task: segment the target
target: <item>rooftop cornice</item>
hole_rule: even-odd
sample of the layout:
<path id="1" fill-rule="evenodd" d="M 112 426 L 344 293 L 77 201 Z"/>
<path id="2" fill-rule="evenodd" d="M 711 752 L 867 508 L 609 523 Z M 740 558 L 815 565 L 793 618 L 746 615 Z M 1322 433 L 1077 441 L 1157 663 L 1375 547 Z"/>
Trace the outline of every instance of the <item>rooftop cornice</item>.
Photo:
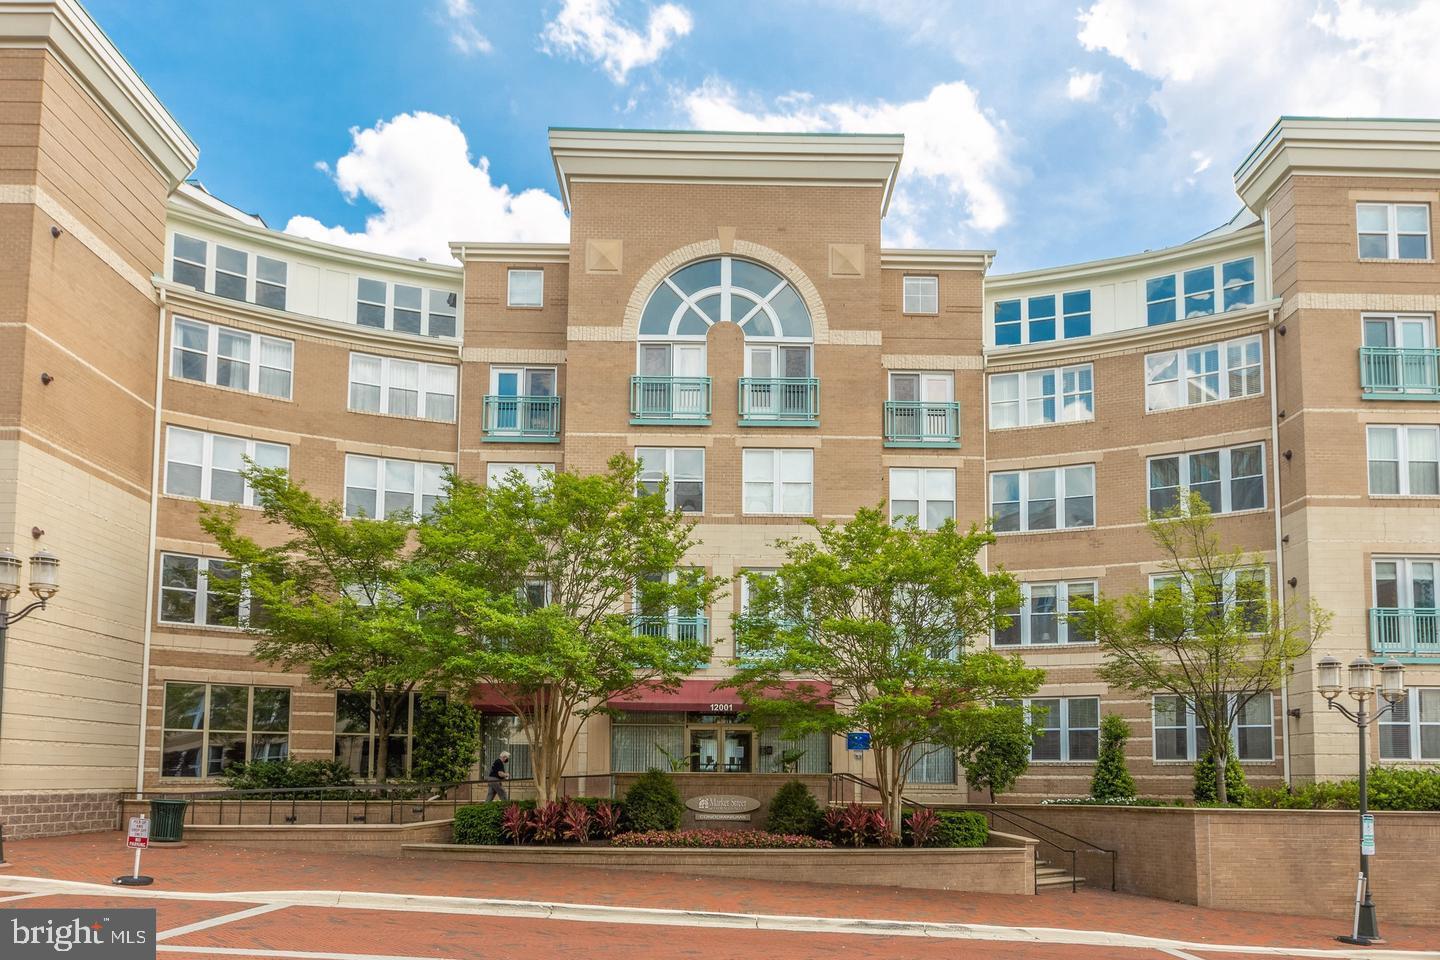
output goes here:
<path id="1" fill-rule="evenodd" d="M 569 263 L 571 246 L 567 243 L 517 243 L 452 241 L 449 245 L 452 255 L 463 262 L 514 263 Z"/>
<path id="2" fill-rule="evenodd" d="M 1057 283 L 1090 279 L 1127 271 L 1146 265 L 1162 267 L 1169 263 L 1201 254 L 1223 254 L 1228 251 L 1264 241 L 1264 225 L 1258 222 L 1225 234 L 1204 237 L 1178 245 L 1119 257 L 1008 274 L 992 275 L 986 279 L 986 290 L 1026 286 L 1044 282 Z"/>
<path id="3" fill-rule="evenodd" d="M 903 134 L 847 134 L 634 130 L 550 128 L 550 148 L 565 209 L 571 208 L 571 185 L 575 182 L 658 182 L 868 186 L 882 186 L 881 216 L 888 207 L 904 146 Z"/>
<path id="4" fill-rule="evenodd" d="M 1290 175 L 1326 175 L 1433 176 L 1440 173 L 1440 119 L 1286 117 L 1281 116 L 1241 163 L 1234 174 L 1237 192 L 1246 206 L 1258 214 L 1264 208 L 1276 188 Z"/>
<path id="5" fill-rule="evenodd" d="M 901 248 L 881 248 L 880 253 L 881 269 L 920 270 L 987 270 L 993 261 L 996 250 L 956 250 Z"/>
<path id="6" fill-rule="evenodd" d="M 353 268 L 367 267 L 388 272 L 403 272 L 445 283 L 458 283 L 461 278 L 461 269 L 458 264 L 439 264 L 380 254 L 293 236 L 265 227 L 248 225 L 233 218 L 202 209 L 190 203 L 178 202 L 173 196 L 167 206 L 167 221 L 188 224 L 230 237 L 241 243 L 259 243 L 310 258 L 337 262 Z"/>
<path id="7" fill-rule="evenodd" d="M 0 48 L 48 50 L 80 81 L 154 167 L 163 175 L 172 190 L 192 172 L 198 159 L 198 148 L 77 0 L 8 0 L 0 5 Z"/>

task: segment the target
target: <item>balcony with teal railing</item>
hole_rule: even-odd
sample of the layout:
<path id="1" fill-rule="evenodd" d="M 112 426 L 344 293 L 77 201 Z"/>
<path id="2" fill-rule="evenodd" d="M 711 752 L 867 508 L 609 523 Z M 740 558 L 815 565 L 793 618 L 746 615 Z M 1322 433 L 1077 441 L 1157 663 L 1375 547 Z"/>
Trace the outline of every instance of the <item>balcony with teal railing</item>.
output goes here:
<path id="1" fill-rule="evenodd" d="M 1428 348 L 1375 347 L 1365 346 L 1360 348 L 1361 385 L 1364 399 L 1440 401 L 1440 349 Z"/>
<path id="2" fill-rule="evenodd" d="M 1440 661 L 1440 608 L 1370 608 L 1370 643 L 1372 653 L 1378 657 L 1394 656 L 1401 659 L 1431 660 Z"/>
<path id="3" fill-rule="evenodd" d="M 711 413 L 711 380 L 707 377 L 632 376 L 631 381 L 631 397 L 630 402 L 631 424 L 648 424 L 709 425 Z"/>
<path id="4" fill-rule="evenodd" d="M 683 642 L 697 642 L 709 644 L 710 640 L 710 626 L 708 617 L 699 615 L 683 616 L 656 616 L 636 615 L 631 618 L 636 632 L 642 635 L 654 637 L 664 637 Z"/>
<path id="5" fill-rule="evenodd" d="M 739 379 L 738 403 L 739 425 L 744 426 L 790 426 L 811 427 L 818 426 L 819 402 L 819 380 L 814 378 L 747 378 Z"/>
<path id="6" fill-rule="evenodd" d="M 497 442 L 531 442 L 550 443 L 559 441 L 561 398 L 554 396 L 514 396 L 486 395 L 483 401 L 483 440 Z"/>
<path id="7" fill-rule="evenodd" d="M 891 401 L 884 403 L 884 447 L 917 447 L 958 448 L 960 444 L 960 404 L 952 402 L 913 401 Z"/>

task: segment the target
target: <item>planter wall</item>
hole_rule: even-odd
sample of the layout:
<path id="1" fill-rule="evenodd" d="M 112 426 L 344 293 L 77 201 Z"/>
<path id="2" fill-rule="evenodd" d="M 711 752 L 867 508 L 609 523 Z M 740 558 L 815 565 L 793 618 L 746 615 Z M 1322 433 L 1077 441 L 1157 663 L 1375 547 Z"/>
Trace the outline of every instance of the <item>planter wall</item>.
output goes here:
<path id="1" fill-rule="evenodd" d="M 1117 852 L 1116 877 L 1119 891 L 1218 908 L 1351 918 L 1359 859 L 1359 820 L 1355 811 L 1318 811 L 1028 805 L 966 806 L 974 811 L 1011 811 Z M 1371 858 L 1372 890 L 1382 922 L 1433 923 L 1440 890 L 1440 813 L 1428 812 L 1376 812 L 1376 856 Z M 1109 875 L 1108 858 L 1081 857 L 1079 869 L 1098 888 Z M 1027 829 L 997 816 L 995 828 L 1025 834 Z M 1075 845 L 1037 829 L 1032 835 Z M 1055 858 L 1053 847 L 1041 843 L 1041 856 Z"/>
<path id="2" fill-rule="evenodd" d="M 822 808 L 827 804 L 831 777 L 827 774 L 744 774 L 676 773 L 671 775 L 683 801 L 707 795 L 731 795 L 749 797 L 759 801 L 760 806 L 743 819 L 729 820 L 697 820 L 696 812 L 687 808 L 682 819 L 682 828 L 731 829 L 764 829 L 771 800 L 781 787 L 792 780 L 799 780 L 805 784 Z M 615 774 L 617 797 L 623 799 L 626 792 L 642 774 Z"/>
<path id="3" fill-rule="evenodd" d="M 416 823 L 452 819 L 456 807 L 465 805 L 470 801 L 372 800 L 273 800 L 248 799 L 244 800 L 191 800 L 183 816 L 187 835 L 193 826 L 230 825 L 324 825 L 353 826 Z M 121 802 L 121 827 L 127 818 L 150 813 L 149 800 L 131 800 Z"/>

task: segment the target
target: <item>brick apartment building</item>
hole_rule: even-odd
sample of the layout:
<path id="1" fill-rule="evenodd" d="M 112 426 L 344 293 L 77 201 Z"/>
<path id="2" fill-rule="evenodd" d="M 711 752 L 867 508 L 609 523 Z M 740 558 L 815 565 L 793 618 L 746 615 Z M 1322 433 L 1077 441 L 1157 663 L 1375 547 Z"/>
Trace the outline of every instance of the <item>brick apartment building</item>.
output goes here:
<path id="1" fill-rule="evenodd" d="M 1440 291 L 1431 224 L 1440 200 L 1440 124 L 1429 121 L 1281 119 L 1238 167 L 1236 218 L 1188 243 L 1125 257 L 996 277 L 990 251 L 888 249 L 880 236 L 904 138 L 552 129 L 549 141 L 572 227 L 569 244 L 451 243 L 458 265 L 406 261 L 288 237 L 188 183 L 198 150 L 75 0 L 0 7 L 0 542 L 24 557 L 38 544 L 62 557 L 64 590 L 45 612 L 11 628 L 0 708 L 0 817 L 26 833 L 110 825 L 119 790 L 209 784 L 230 759 L 339 757 L 367 776 L 375 748 L 362 702 L 253 661 L 248 636 L 205 588 L 228 567 L 197 525 L 198 501 L 246 503 L 240 458 L 286 467 L 311 490 L 368 513 L 432 504 L 447 469 L 479 479 L 546 468 L 595 471 L 617 450 L 637 456 L 699 523 L 693 562 L 726 577 L 779 564 L 774 541 L 880 501 L 925 523 L 997 521 L 998 541 L 987 556 L 1023 580 L 1026 600 L 1012 627 L 987 641 L 1045 668 L 1049 725 L 1016 798 L 1085 793 L 1103 713 L 1131 721 L 1130 764 L 1145 794 L 1185 794 L 1201 742 L 1183 704 L 1109 689 L 1096 678 L 1097 648 L 1068 638 L 1064 615 L 1072 597 L 1140 589 L 1161 567 L 1142 520 L 1187 485 L 1212 499 L 1225 540 L 1264 559 L 1255 575 L 1298 611 L 1312 598 L 1335 613 L 1332 633 L 1281 689 L 1253 703 L 1234 733 L 1251 781 L 1337 777 L 1353 771 L 1353 734 L 1313 690 L 1313 659 L 1398 656 L 1410 665 L 1411 705 L 1378 730 L 1377 763 L 1440 761 L 1440 645 L 1433 588 L 1440 555 L 1440 404 L 1435 327 Z M 715 657 L 677 694 L 633 704 L 621 721 L 591 720 L 575 772 L 631 771 L 692 751 L 703 770 L 778 773 L 782 752 L 801 750 L 800 773 L 862 772 L 839 742 L 791 743 L 749 725 L 712 686 L 736 655 L 729 618 L 744 598 L 740 588 L 698 616 L 674 616 L 664 629 L 708 635 Z M 911 772 L 918 795 L 962 797 L 965 771 L 935 750 Z M 523 777 L 527 751 L 505 716 L 486 717 L 486 757 L 508 746 Z M 403 773 L 408 729 L 389 752 Z"/>

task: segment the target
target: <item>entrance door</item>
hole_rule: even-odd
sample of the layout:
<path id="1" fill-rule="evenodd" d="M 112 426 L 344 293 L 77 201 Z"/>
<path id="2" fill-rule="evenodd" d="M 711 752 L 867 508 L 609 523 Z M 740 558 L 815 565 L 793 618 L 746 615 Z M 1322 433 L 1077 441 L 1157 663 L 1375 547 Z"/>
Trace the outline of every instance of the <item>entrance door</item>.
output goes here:
<path id="1" fill-rule="evenodd" d="M 720 768 L 720 729 L 713 727 L 690 728 L 690 753 L 692 772 L 717 772 Z"/>
<path id="2" fill-rule="evenodd" d="M 752 754 L 753 732 L 749 730 L 728 729 L 724 730 L 724 771 L 728 773 L 749 773 L 752 768 Z"/>
<path id="3" fill-rule="evenodd" d="M 753 771 L 753 754 L 754 730 L 750 728 L 735 727 L 727 724 L 693 725 L 689 728 L 690 759 L 692 772 L 748 773 Z"/>

